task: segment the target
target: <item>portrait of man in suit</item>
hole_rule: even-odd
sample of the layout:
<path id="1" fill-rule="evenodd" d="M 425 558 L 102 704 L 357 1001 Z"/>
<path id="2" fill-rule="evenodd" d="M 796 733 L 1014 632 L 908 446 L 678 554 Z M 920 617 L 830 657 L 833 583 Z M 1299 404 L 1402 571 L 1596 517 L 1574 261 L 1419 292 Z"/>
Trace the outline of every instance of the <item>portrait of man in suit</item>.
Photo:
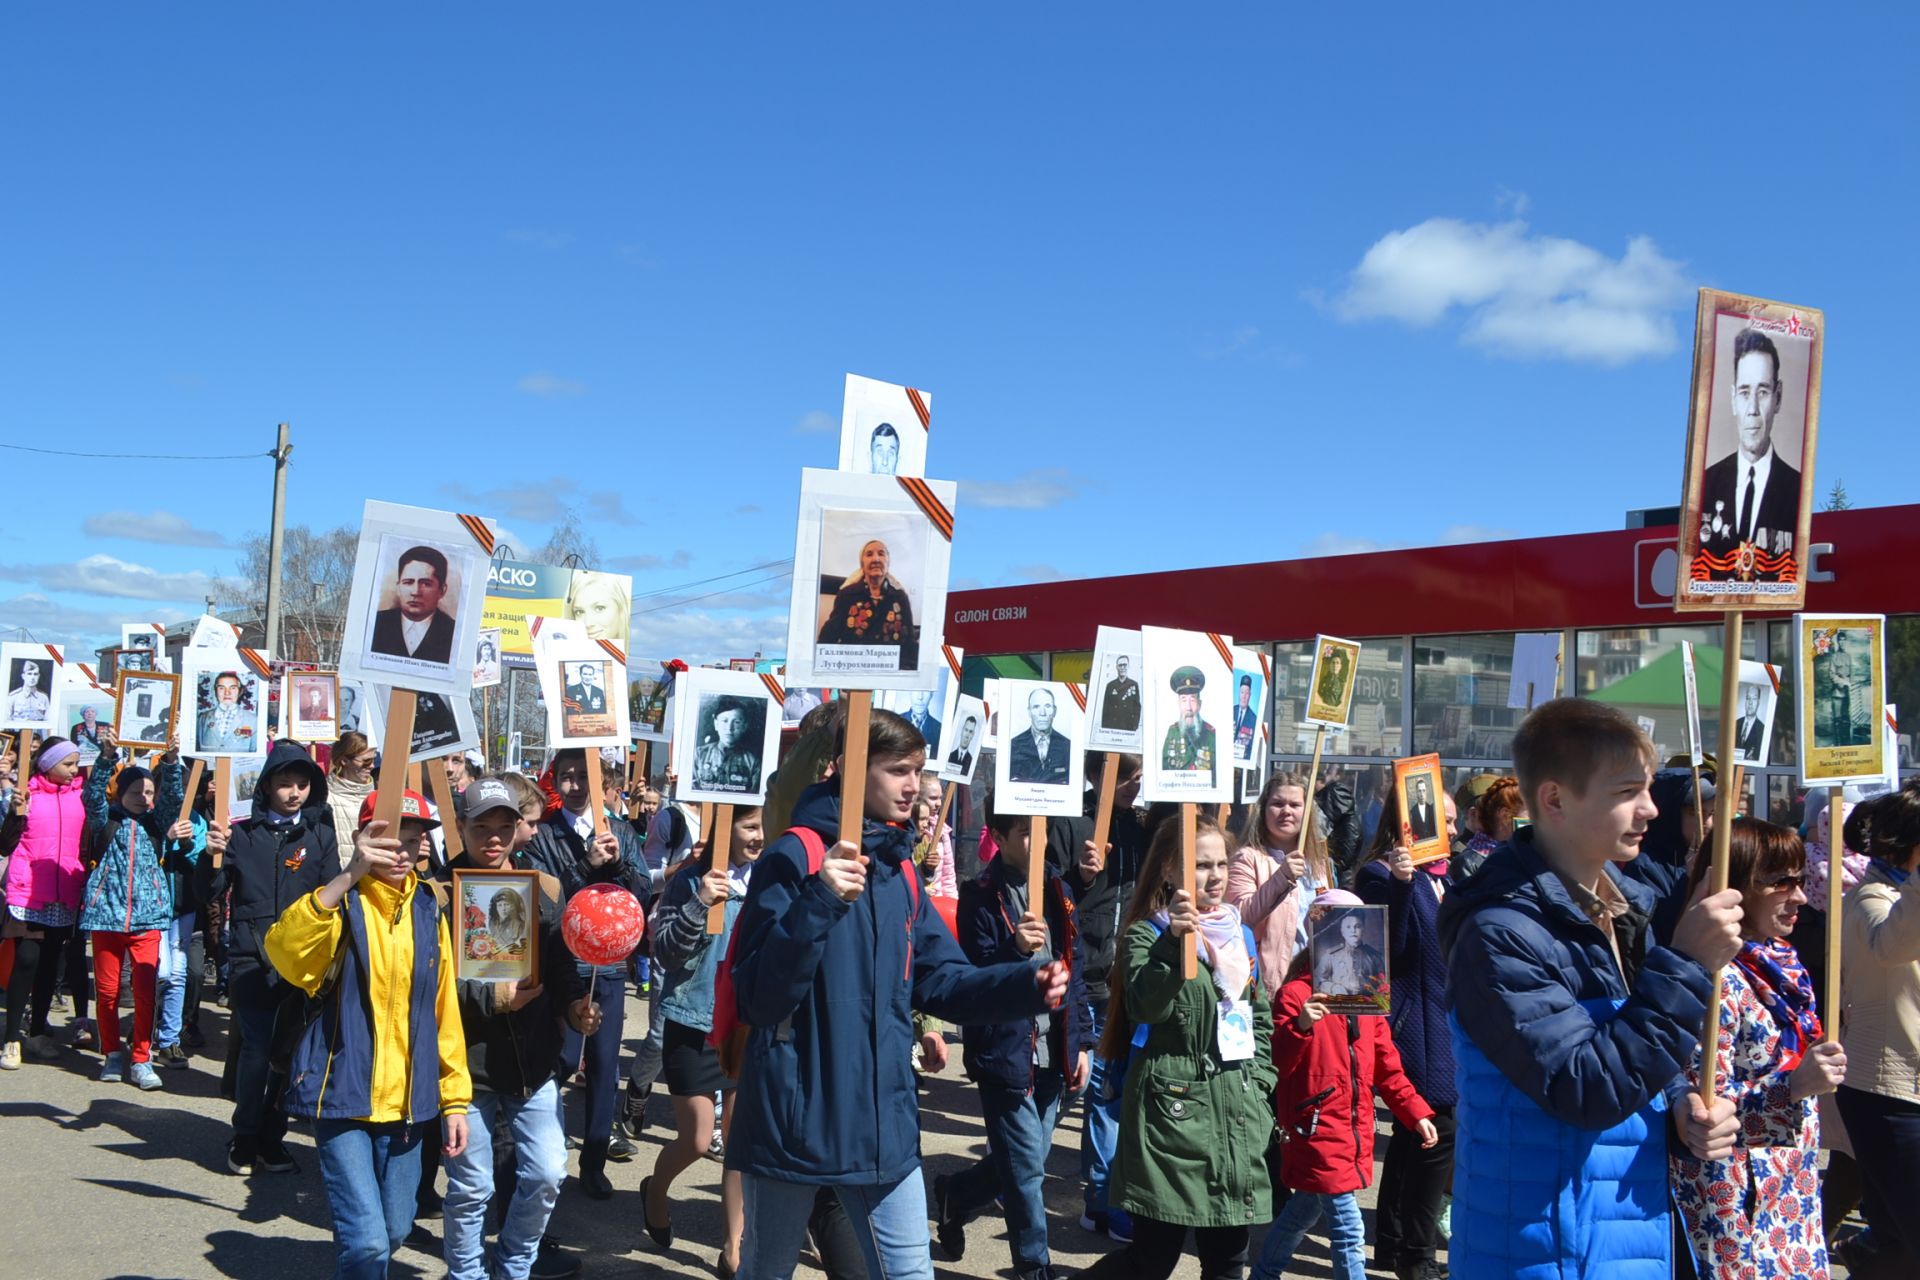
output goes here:
<path id="1" fill-rule="evenodd" d="M 1234 750 L 1236 758 L 1244 760 L 1251 756 L 1258 729 L 1258 713 L 1252 708 L 1253 684 L 1251 675 L 1242 675 L 1237 686 L 1237 701 L 1234 713 Z"/>
<path id="2" fill-rule="evenodd" d="M 1434 804 L 1428 779 L 1424 776 L 1415 776 L 1408 781 L 1407 823 L 1410 830 L 1412 841 L 1416 844 L 1432 840 L 1438 835 L 1439 827 L 1437 811 Z"/>
<path id="3" fill-rule="evenodd" d="M 1801 496 L 1801 472 L 1775 448 L 1774 427 L 1783 394 L 1779 351 L 1770 336 L 1750 327 L 1738 334 L 1733 345 L 1730 405 L 1736 438 L 1735 450 L 1706 467 L 1702 483 L 1700 551 L 1718 557 L 1735 555 L 1748 546 L 1761 558 L 1795 555 Z M 1711 580 L 1783 581 L 1780 567 L 1757 560 L 1751 567 L 1711 568 Z"/>
<path id="4" fill-rule="evenodd" d="M 943 723 L 931 713 L 931 707 L 934 691 L 913 691 L 908 709 L 904 714 L 909 723 L 920 732 L 929 752 L 933 751 L 939 742 Z"/>
<path id="5" fill-rule="evenodd" d="M 1008 777 L 1010 781 L 1063 785 L 1069 783 L 1071 743 L 1053 728 L 1057 709 L 1052 691 L 1039 687 L 1030 694 L 1027 705 L 1030 727 L 1014 738 L 1010 748 Z"/>
<path id="6" fill-rule="evenodd" d="M 1766 723 L 1761 714 L 1763 703 L 1762 689 L 1756 684 L 1744 684 L 1740 686 L 1741 710 L 1736 725 L 1736 761 L 1743 763 L 1763 763 L 1760 759 L 1766 735 Z"/>
<path id="7" fill-rule="evenodd" d="M 441 607 L 448 588 L 448 564 L 446 556 L 436 548 L 416 544 L 399 555 L 393 587 L 394 606 L 377 611 L 370 648 L 378 654 L 444 664 L 451 661 L 456 628 L 455 619 Z"/>
<path id="8" fill-rule="evenodd" d="M 1101 705 L 1101 728 L 1123 732 L 1131 732 L 1138 729 L 1141 715 L 1141 697 L 1139 683 L 1128 676 L 1130 661 L 1126 654 L 1115 657 L 1115 676 L 1104 687 Z"/>
<path id="9" fill-rule="evenodd" d="M 962 773 L 970 773 L 973 766 L 974 753 L 972 747 L 978 732 L 979 722 L 977 717 L 969 715 L 962 722 L 958 731 L 959 737 L 955 749 L 947 754 L 947 764 L 950 768 Z"/>
<path id="10" fill-rule="evenodd" d="M 589 661 L 565 663 L 567 681 L 565 687 L 565 696 L 569 710 L 592 714 L 603 713 L 606 709 L 605 692 L 602 687 L 597 663 Z"/>

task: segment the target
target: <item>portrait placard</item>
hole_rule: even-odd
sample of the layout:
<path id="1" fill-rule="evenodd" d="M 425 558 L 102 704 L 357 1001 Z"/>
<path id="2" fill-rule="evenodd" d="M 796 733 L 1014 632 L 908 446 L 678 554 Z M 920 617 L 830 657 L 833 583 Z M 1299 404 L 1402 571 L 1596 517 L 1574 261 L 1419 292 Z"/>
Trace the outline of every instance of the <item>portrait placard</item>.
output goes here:
<path id="1" fill-rule="evenodd" d="M 158 657 L 165 653 L 165 628 L 163 624 L 150 622 L 120 624 L 121 648 L 144 649 Z"/>
<path id="2" fill-rule="evenodd" d="M 764 803 L 767 778 L 777 763 L 781 720 L 781 708 L 758 673 L 697 667 L 679 677 L 675 692 L 676 721 L 670 755 L 672 770 L 676 776 L 675 798 L 686 801 L 752 805 Z"/>
<path id="3" fill-rule="evenodd" d="M 1314 998 L 1323 1000 L 1331 1014 L 1385 1015 L 1390 1011 L 1390 987 L 1388 937 L 1388 907 L 1383 905 L 1313 907 L 1309 914 L 1312 983 Z"/>
<path id="4" fill-rule="evenodd" d="M 250 757 L 236 757 L 231 760 L 228 772 L 227 804 L 230 821 L 241 821 L 253 817 L 256 804 L 256 795 L 267 758 L 264 754 Z"/>
<path id="5" fill-rule="evenodd" d="M 1559 633 L 1521 633 L 1514 637 L 1512 666 L 1506 705 L 1510 708 L 1530 711 L 1533 707 L 1557 697 L 1560 682 L 1561 638 Z"/>
<path id="6" fill-rule="evenodd" d="M 1884 775 L 1885 723 L 1884 615 L 1799 614 L 1793 618 L 1798 664 L 1798 739 L 1800 784 L 1809 788 L 1875 781 Z"/>
<path id="7" fill-rule="evenodd" d="M 874 706 L 902 715 L 920 732 L 927 747 L 927 755 L 930 762 L 935 759 L 944 731 L 944 726 L 951 717 L 953 700 L 958 694 L 959 682 L 944 662 L 938 665 L 935 688 L 910 691 L 889 690 L 875 694 Z"/>
<path id="8" fill-rule="evenodd" d="M 1676 611 L 1783 610 L 1804 606 L 1824 336 L 1823 311 L 1702 288 L 1698 299 L 1691 401 L 1679 531 L 1679 565 L 1673 607 Z"/>
<path id="9" fill-rule="evenodd" d="M 157 670 L 156 657 L 151 648 L 116 648 L 110 651 L 113 661 L 113 675 L 117 676 L 122 671 L 144 672 Z"/>
<path id="10" fill-rule="evenodd" d="M 1231 729 L 1233 710 L 1231 639 L 1211 633 L 1155 627 L 1142 627 L 1145 742 L 1142 796 L 1148 801 L 1220 803 L 1232 800 Z"/>
<path id="11" fill-rule="evenodd" d="M 1351 704 L 1358 672 L 1361 645 L 1357 642 L 1317 634 L 1314 640 L 1314 658 L 1302 723 L 1330 728 L 1345 728 L 1349 723 Z"/>
<path id="12" fill-rule="evenodd" d="M 113 733 L 122 748 L 165 749 L 174 733 L 181 677 L 170 673 L 123 671 L 116 677 L 115 692 L 116 716 Z"/>
<path id="13" fill-rule="evenodd" d="M 11 730 L 31 729 L 39 739 L 57 733 L 52 700 L 60 680 L 64 651 L 60 646 L 31 642 L 8 642 L 0 646 L 0 666 L 4 667 L 5 689 L 4 716 L 0 716 L 0 728 Z M 27 762 L 20 761 L 23 771 Z"/>
<path id="14" fill-rule="evenodd" d="M 1680 644 L 1687 743 L 1687 748 L 1691 765 L 1695 767 L 1704 766 L 1705 754 L 1694 647 L 1691 642 L 1682 640 Z"/>
<path id="15" fill-rule="evenodd" d="M 936 754 L 939 781 L 972 785 L 986 738 L 987 719 L 984 701 L 969 695 L 958 694 L 954 706 L 948 715 Z"/>
<path id="16" fill-rule="evenodd" d="M 1393 761 L 1393 776 L 1400 817 L 1399 847 L 1407 849 L 1416 865 L 1448 856 L 1451 848 L 1444 808 L 1442 773 L 1439 754 L 1429 754 Z"/>
<path id="17" fill-rule="evenodd" d="M 463 696 L 472 686 L 472 661 L 481 620 L 494 534 L 492 523 L 480 517 L 369 500 L 365 504 L 346 616 L 339 670 L 343 676 L 391 687 Z"/>
<path id="18" fill-rule="evenodd" d="M 1743 660 L 1740 664 L 1737 709 L 1734 763 L 1751 766 L 1761 766 L 1768 763 L 1779 690 L 1778 670 L 1771 665 L 1760 661 Z"/>
<path id="19" fill-rule="evenodd" d="M 80 768 L 89 768 L 99 756 L 101 747 L 99 734 L 102 727 L 110 728 L 114 722 L 114 698 L 111 691 L 94 686 L 80 688 L 65 685 L 56 692 L 53 725 L 58 726 L 54 731 L 68 738 L 78 748 Z"/>
<path id="20" fill-rule="evenodd" d="M 925 686 L 940 657 L 945 615 L 955 489 L 954 483 L 807 469 L 803 472 L 790 619 L 787 684 L 843 689 L 910 690 Z"/>
<path id="21" fill-rule="evenodd" d="M 1143 668 L 1140 631 L 1103 625 L 1098 628 L 1088 681 L 1090 694 L 1089 748 L 1102 751 L 1139 753 L 1143 751 L 1143 696 L 1140 681 Z"/>
<path id="22" fill-rule="evenodd" d="M 501 631 L 497 628 L 481 628 L 476 645 L 472 682 L 475 689 L 498 686 L 502 679 L 501 644 Z"/>
<path id="23" fill-rule="evenodd" d="M 636 660 L 632 664 L 630 705 L 633 709 L 632 732 L 641 740 L 667 742 L 673 725 L 668 713 L 675 674 L 664 661 Z"/>
<path id="24" fill-rule="evenodd" d="M 886 476 L 925 477 L 930 423 L 931 394 L 925 392 L 848 373 L 846 378 L 838 470 Z"/>
<path id="25" fill-rule="evenodd" d="M 600 644 L 588 640 L 542 648 L 536 636 L 536 666 L 547 713 L 549 747 L 624 747 L 630 744 L 630 710 L 625 663 Z"/>
<path id="26" fill-rule="evenodd" d="M 289 670 L 284 673 L 281 697 L 281 736 L 302 743 L 331 743 L 337 740 L 342 730 L 340 707 L 340 683 L 337 672 L 308 670 L 301 671 Z"/>
<path id="27" fill-rule="evenodd" d="M 241 637 L 240 629 L 233 624 L 210 613 L 199 615 L 196 619 L 188 647 L 234 648 L 239 646 Z"/>
<path id="28" fill-rule="evenodd" d="M 454 870 L 452 877 L 457 914 L 455 970 L 459 980 L 539 983 L 540 896 L 537 870 Z"/>
<path id="29" fill-rule="evenodd" d="M 1084 713 L 1067 683 L 1003 678 L 997 684 L 1004 704 L 998 715 L 1001 732 L 995 751 L 995 810 L 1002 813 L 1073 817 L 1082 814 L 1084 782 Z"/>
<path id="30" fill-rule="evenodd" d="M 369 742 L 377 745 L 383 740 L 384 718 L 384 695 L 377 697 L 370 691 L 377 686 L 371 686 L 363 681 L 340 679 L 338 683 L 338 708 L 340 733 L 358 732 L 367 737 Z"/>
<path id="31" fill-rule="evenodd" d="M 186 713 L 180 726 L 181 754 L 204 758 L 260 755 L 266 751 L 270 680 L 241 650 L 189 649 L 184 656 L 181 674 Z"/>
<path id="32" fill-rule="evenodd" d="M 1235 647 L 1231 651 L 1233 657 L 1232 684 L 1234 698 L 1230 755 L 1236 768 L 1245 768 L 1252 764 L 1260 741 L 1260 731 L 1267 719 L 1267 677 L 1259 652 L 1243 647 Z"/>
<path id="33" fill-rule="evenodd" d="M 408 759 L 410 763 L 423 763 L 445 755 L 479 748 L 479 734 L 473 717 L 470 697 L 466 694 L 452 695 L 430 691 L 418 691 L 415 701 L 415 711 Z M 385 726 L 385 711 L 391 700 L 392 689 L 375 685 L 374 697 L 379 706 L 383 737 Z"/>

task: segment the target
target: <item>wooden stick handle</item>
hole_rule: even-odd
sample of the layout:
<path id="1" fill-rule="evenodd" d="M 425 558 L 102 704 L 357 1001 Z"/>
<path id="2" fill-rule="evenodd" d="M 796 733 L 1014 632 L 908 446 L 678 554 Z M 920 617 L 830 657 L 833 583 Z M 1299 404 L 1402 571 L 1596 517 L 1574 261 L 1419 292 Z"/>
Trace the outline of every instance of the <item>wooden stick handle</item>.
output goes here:
<path id="1" fill-rule="evenodd" d="M 861 849 L 872 699 L 871 691 L 857 690 L 847 693 L 845 744 L 841 782 L 839 839 Z"/>
<path id="2" fill-rule="evenodd" d="M 948 783 L 943 789 L 932 838 L 936 848 L 943 838 L 947 820 L 956 792 L 958 784 Z"/>
<path id="3" fill-rule="evenodd" d="M 1326 730 L 1324 725 L 1316 727 L 1310 767 L 1306 780 L 1307 785 L 1298 845 L 1304 859 L 1317 878 L 1320 873 L 1314 862 L 1313 847 L 1316 836 L 1315 807 L 1315 795 Z M 1331 879 L 1331 867 L 1327 878 Z"/>
<path id="4" fill-rule="evenodd" d="M 1093 842 L 1103 867 L 1108 853 L 1120 755 L 1116 753 L 1105 753 L 1093 833 Z"/>
<path id="5" fill-rule="evenodd" d="M 229 800 L 232 762 L 230 757 L 220 756 L 214 759 L 214 821 L 223 827 L 229 825 L 231 819 Z M 213 866 L 218 869 L 224 860 L 221 851 L 212 851 Z"/>
<path id="6" fill-rule="evenodd" d="M 650 742 L 643 740 L 636 744 L 633 755 L 635 776 L 640 786 L 645 787 L 648 781 L 648 771 Z"/>
<path id="7" fill-rule="evenodd" d="M 1822 1013 L 1824 1040 L 1837 1042 L 1840 1017 L 1842 952 L 1842 918 L 1844 837 L 1842 829 L 1843 787 L 1829 787 L 1828 887 L 1826 904 L 1826 970 Z"/>
<path id="8" fill-rule="evenodd" d="M 587 775 L 589 801 L 595 838 L 605 835 L 608 830 L 601 761 L 597 748 L 589 748 L 584 751 L 584 762 Z"/>
<path id="9" fill-rule="evenodd" d="M 186 777 L 181 808 L 175 819 L 190 817 L 205 771 L 205 762 L 199 758 L 193 758 Z"/>
<path id="10" fill-rule="evenodd" d="M 1182 843 L 1181 864 L 1181 885 L 1197 909 L 1196 837 L 1197 833 L 1197 805 L 1183 802 L 1180 806 L 1181 839 Z M 1190 980 L 1197 976 L 1197 933 L 1188 933 L 1182 940 L 1183 978 Z"/>
<path id="11" fill-rule="evenodd" d="M 385 837 L 397 839 L 416 712 L 416 694 L 410 690 L 396 688 L 391 691 L 384 734 L 380 770 L 376 785 L 377 797 L 373 820 L 386 822 Z"/>
<path id="12" fill-rule="evenodd" d="M 1030 816 L 1027 879 L 1027 911 L 1044 919 L 1044 891 L 1047 848 L 1047 819 L 1040 815 Z"/>
<path id="13" fill-rule="evenodd" d="M 1717 762 L 1720 783 L 1735 782 L 1717 788 L 1709 892 L 1718 893 L 1728 889 L 1731 828 L 1735 813 L 1738 769 L 1731 780 L 1726 772 L 1734 757 L 1737 745 L 1736 709 L 1739 695 L 1739 660 L 1743 614 L 1737 610 L 1726 613 Z M 1702 1029 L 1701 1099 L 1714 1098 L 1718 1065 L 1718 1025 L 1723 992 L 1724 967 L 1713 971 L 1713 983 Z"/>
<path id="14" fill-rule="evenodd" d="M 30 729 L 21 729 L 18 734 L 15 768 L 20 787 L 25 788 L 31 777 L 31 766 L 35 743 L 34 731 Z"/>
<path id="15" fill-rule="evenodd" d="M 456 815 L 455 797 L 445 769 L 445 762 L 451 755 L 426 762 L 426 775 L 439 816 L 445 854 L 449 861 L 461 855 L 464 847 Z"/>
<path id="16" fill-rule="evenodd" d="M 726 869 L 730 859 L 730 844 L 734 805 L 727 803 L 716 804 L 709 839 L 709 870 Z M 718 936 L 724 927 L 726 901 L 718 899 L 708 907 L 705 931 L 709 936 Z"/>

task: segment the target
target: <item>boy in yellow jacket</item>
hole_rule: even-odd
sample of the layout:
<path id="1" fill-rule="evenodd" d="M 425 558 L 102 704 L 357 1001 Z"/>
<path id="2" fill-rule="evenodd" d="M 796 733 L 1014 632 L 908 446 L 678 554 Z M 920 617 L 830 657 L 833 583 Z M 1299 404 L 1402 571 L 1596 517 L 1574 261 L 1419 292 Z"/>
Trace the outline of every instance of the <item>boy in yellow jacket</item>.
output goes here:
<path id="1" fill-rule="evenodd" d="M 312 1118 L 338 1253 L 337 1278 L 384 1277 L 391 1255 L 411 1230 L 425 1128 L 438 1117 L 446 1156 L 464 1152 L 471 1092 L 448 927 L 437 896 L 413 871 L 435 826 L 424 798 L 409 790 L 402 799 L 399 840 L 386 836 L 386 823 L 372 821 L 379 793 L 364 801 L 351 861 L 344 872 L 287 908 L 265 937 L 267 955 L 277 972 L 309 995 L 312 1016 L 293 1055 L 285 1098 L 287 1112 Z"/>

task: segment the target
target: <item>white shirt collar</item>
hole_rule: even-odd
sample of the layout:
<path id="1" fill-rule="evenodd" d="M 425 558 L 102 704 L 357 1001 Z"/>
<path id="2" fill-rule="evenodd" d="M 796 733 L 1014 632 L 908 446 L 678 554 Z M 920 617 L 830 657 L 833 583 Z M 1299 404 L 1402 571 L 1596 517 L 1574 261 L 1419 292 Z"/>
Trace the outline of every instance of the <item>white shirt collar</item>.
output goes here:
<path id="1" fill-rule="evenodd" d="M 402 621 L 403 638 L 409 655 L 417 650 L 426 637 L 432 619 L 431 615 L 427 618 L 416 621 L 408 619 L 403 616 Z"/>

